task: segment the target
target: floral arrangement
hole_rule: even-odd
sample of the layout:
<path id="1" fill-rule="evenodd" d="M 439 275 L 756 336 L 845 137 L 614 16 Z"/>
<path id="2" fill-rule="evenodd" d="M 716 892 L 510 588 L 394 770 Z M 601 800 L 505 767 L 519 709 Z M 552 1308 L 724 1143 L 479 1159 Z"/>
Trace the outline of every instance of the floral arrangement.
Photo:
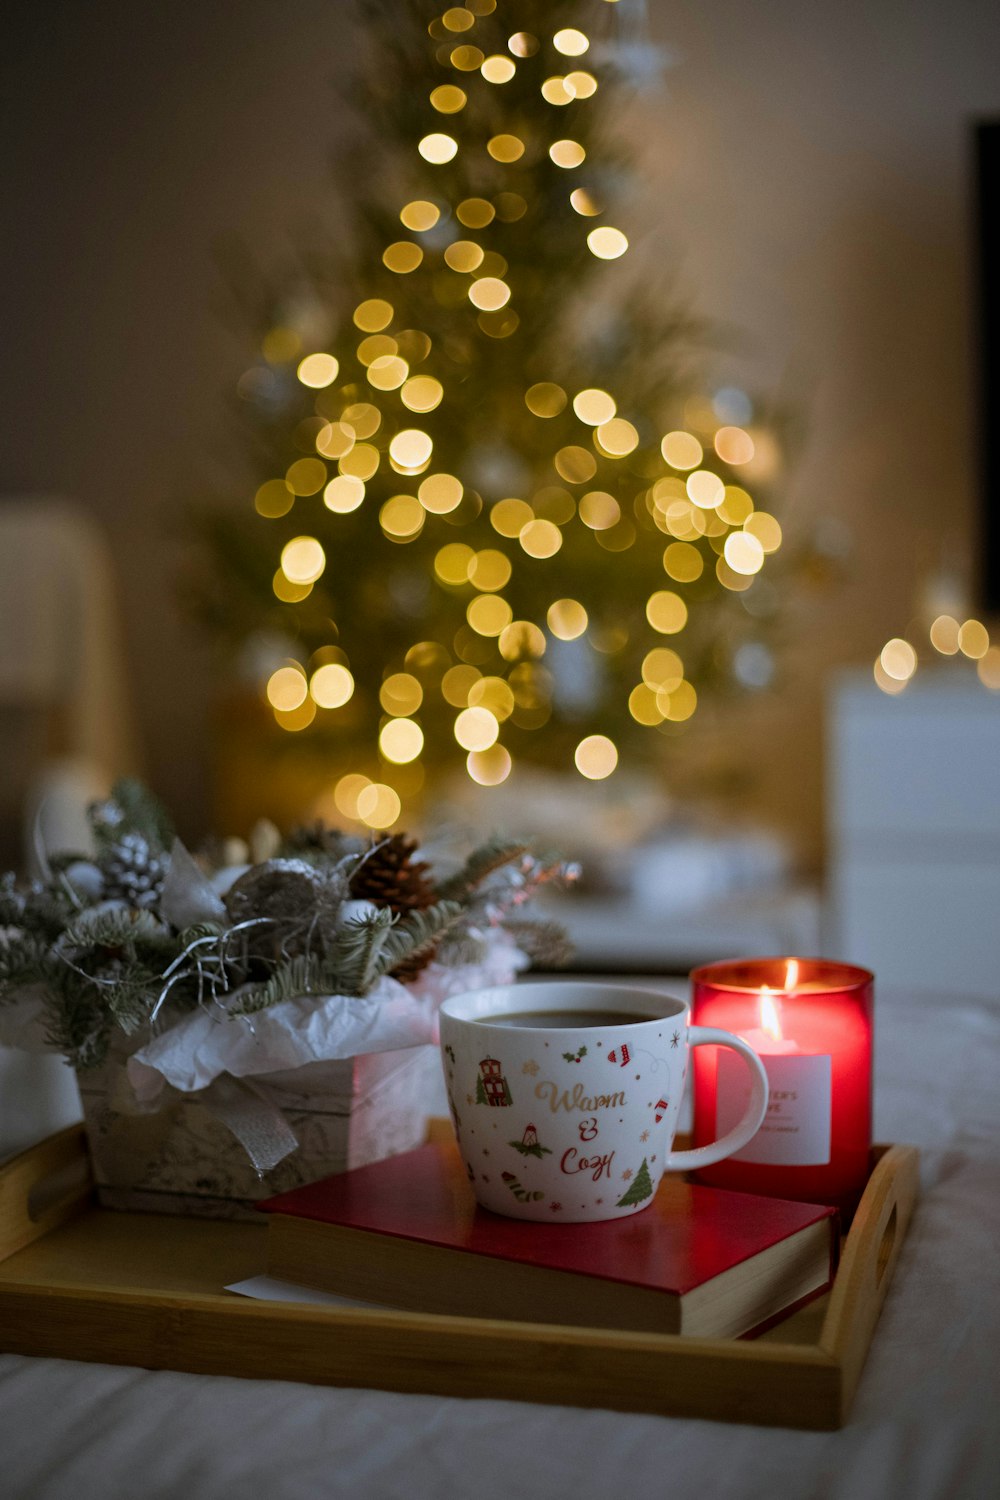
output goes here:
<path id="1" fill-rule="evenodd" d="M 156 1038 L 200 1011 L 220 1020 L 244 1020 L 251 1030 L 262 1012 L 295 999 L 297 1016 L 308 1015 L 310 997 L 377 997 L 387 992 L 386 978 L 412 986 L 430 962 L 442 969 L 480 964 L 498 938 L 511 950 L 552 964 L 565 959 L 565 944 L 556 925 L 524 920 L 519 910 L 544 882 L 575 879 L 576 869 L 557 859 L 536 857 L 521 843 L 495 841 L 475 850 L 460 869 L 438 881 L 413 841 L 401 833 L 367 841 L 318 825 L 281 837 L 271 825 L 258 825 L 251 850 L 236 840 L 193 856 L 174 835 L 163 806 L 142 785 L 127 779 L 117 784 L 110 799 L 89 809 L 96 850 L 93 856 L 62 856 L 49 862 L 43 879 L 24 885 L 9 874 L 0 878 L 0 1011 L 31 1002 L 32 1023 L 46 1046 L 60 1051 L 81 1072 L 103 1064 L 117 1035 Z"/>

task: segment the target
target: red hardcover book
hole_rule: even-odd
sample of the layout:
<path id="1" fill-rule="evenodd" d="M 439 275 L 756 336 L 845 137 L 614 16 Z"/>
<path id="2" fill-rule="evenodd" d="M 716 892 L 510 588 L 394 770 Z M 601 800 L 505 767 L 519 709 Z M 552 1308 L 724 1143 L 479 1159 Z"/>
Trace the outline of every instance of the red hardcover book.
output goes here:
<path id="1" fill-rule="evenodd" d="M 455 1147 L 436 1143 L 284 1193 L 257 1206 L 268 1214 L 268 1273 L 280 1279 L 375 1303 L 428 1312 L 726 1338 L 755 1333 L 830 1286 L 839 1242 L 837 1214 L 830 1208 L 693 1185 L 674 1175 L 666 1176 L 649 1209 L 624 1219 L 590 1224 L 538 1224 L 504 1218 L 478 1207 Z"/>

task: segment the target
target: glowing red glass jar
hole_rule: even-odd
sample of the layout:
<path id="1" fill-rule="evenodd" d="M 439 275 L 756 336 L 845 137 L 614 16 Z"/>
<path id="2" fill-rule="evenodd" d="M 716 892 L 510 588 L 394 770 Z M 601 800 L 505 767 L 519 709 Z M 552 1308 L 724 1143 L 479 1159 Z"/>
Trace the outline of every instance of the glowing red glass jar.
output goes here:
<path id="1" fill-rule="evenodd" d="M 728 1029 L 748 1041 L 761 1056 L 771 1084 L 768 1115 L 757 1136 L 742 1151 L 697 1174 L 699 1180 L 714 1186 L 839 1206 L 850 1215 L 869 1176 L 872 1121 L 873 975 L 860 967 L 822 959 L 757 958 L 714 963 L 693 970 L 692 1024 Z M 707 1143 L 725 1132 L 744 1108 L 750 1077 L 719 1048 L 707 1046 L 694 1050 L 694 1145 Z"/>

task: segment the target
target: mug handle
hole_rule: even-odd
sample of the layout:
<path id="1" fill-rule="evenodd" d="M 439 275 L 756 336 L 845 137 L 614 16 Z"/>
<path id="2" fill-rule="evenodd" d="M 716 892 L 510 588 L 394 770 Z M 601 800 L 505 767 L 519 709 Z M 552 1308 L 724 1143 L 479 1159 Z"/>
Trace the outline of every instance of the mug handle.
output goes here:
<path id="1" fill-rule="evenodd" d="M 744 1147 L 757 1133 L 767 1113 L 769 1090 L 768 1078 L 760 1058 L 748 1044 L 740 1038 L 726 1031 L 711 1027 L 690 1026 L 688 1036 L 689 1046 L 713 1045 L 728 1047 L 743 1056 L 751 1070 L 751 1097 L 744 1115 L 735 1127 L 719 1140 L 697 1148 L 671 1152 L 664 1165 L 664 1171 L 697 1169 L 715 1164 Z"/>

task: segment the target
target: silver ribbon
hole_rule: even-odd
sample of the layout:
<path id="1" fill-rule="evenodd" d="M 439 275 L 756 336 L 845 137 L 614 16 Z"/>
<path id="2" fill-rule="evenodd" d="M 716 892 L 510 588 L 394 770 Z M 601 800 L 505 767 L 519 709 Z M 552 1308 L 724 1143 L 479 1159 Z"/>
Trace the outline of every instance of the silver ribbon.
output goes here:
<path id="1" fill-rule="evenodd" d="M 282 1113 L 263 1085 L 223 1073 L 205 1089 L 194 1096 L 232 1133 L 244 1148 L 258 1176 L 263 1176 L 299 1146 L 298 1139 Z"/>

